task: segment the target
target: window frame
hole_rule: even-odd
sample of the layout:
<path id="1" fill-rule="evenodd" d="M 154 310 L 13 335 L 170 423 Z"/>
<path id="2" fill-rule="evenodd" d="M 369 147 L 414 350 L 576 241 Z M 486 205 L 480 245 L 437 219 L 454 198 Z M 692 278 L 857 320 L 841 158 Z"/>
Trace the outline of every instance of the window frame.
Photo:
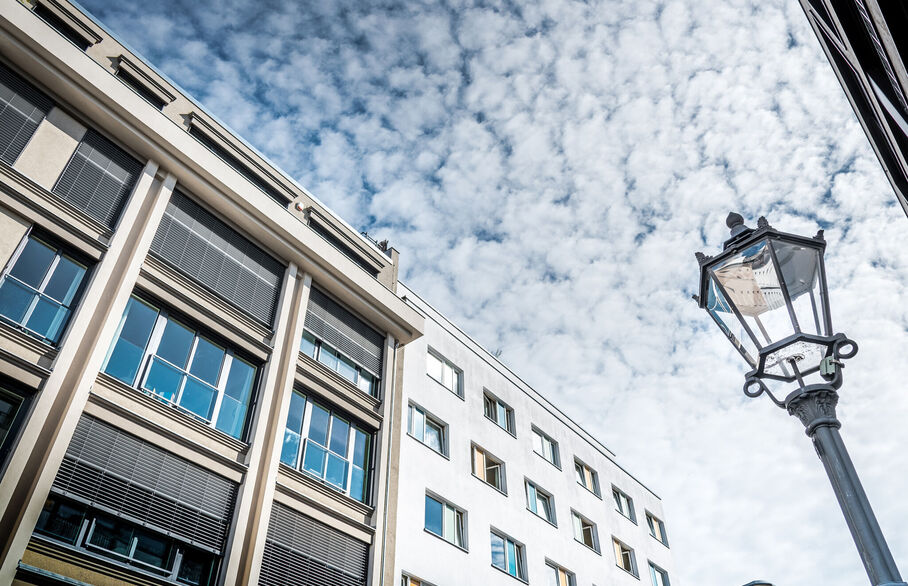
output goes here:
<path id="1" fill-rule="evenodd" d="M 616 557 L 616 566 L 633 576 L 639 579 L 639 570 L 636 561 L 635 550 L 631 547 L 616 537 L 612 535 L 613 546 Z M 625 568 L 622 564 L 624 553 L 621 548 L 628 550 L 631 569 Z"/>
<path id="2" fill-rule="evenodd" d="M 433 348 L 428 346 L 427 351 L 427 361 L 426 372 L 427 376 L 460 398 L 464 400 L 464 371 Z M 428 357 L 430 356 L 440 362 L 442 370 L 442 380 L 444 377 L 444 369 L 446 366 L 450 368 L 455 379 L 454 384 L 456 388 L 452 388 L 445 384 L 444 381 L 437 378 L 431 373 L 428 367 Z"/>
<path id="3" fill-rule="evenodd" d="M 460 507 L 434 492 L 427 489 L 425 493 L 424 508 L 424 520 L 423 527 L 424 531 L 465 552 L 469 552 L 468 514 L 466 510 Z M 427 512 L 425 508 L 428 498 L 442 505 L 442 534 L 438 534 L 430 530 L 427 526 Z M 448 540 L 445 536 L 445 520 L 447 517 L 446 513 L 449 508 L 453 511 L 455 541 Z M 457 528 L 458 518 L 460 522 L 461 538 L 461 544 L 456 543 L 458 526 Z"/>
<path id="4" fill-rule="evenodd" d="M 401 573 L 401 586 L 435 586 L 435 585 L 420 578 L 414 576 L 405 571 Z"/>
<path id="5" fill-rule="evenodd" d="M 663 568 L 656 564 L 650 560 L 647 560 L 651 579 L 654 586 L 670 586 L 670 579 L 667 571 Z M 656 578 L 655 574 L 660 574 L 662 579 L 662 585 L 656 584 Z"/>
<path id="6" fill-rule="evenodd" d="M 645 509 L 645 514 L 650 536 L 666 547 L 669 547 L 667 535 L 665 528 L 664 522 L 649 511 Z M 661 539 L 656 534 L 654 521 L 660 529 Z"/>
<path id="7" fill-rule="evenodd" d="M 576 586 L 576 577 L 575 573 L 558 564 L 550 559 L 546 558 L 544 563 L 549 570 L 556 570 L 557 579 L 560 583 L 561 573 L 563 573 L 567 578 L 567 586 Z"/>
<path id="8" fill-rule="evenodd" d="M 636 525 L 637 523 L 636 515 L 633 500 L 633 498 L 625 492 L 613 484 L 612 489 L 613 499 L 615 503 L 615 510 Z M 626 503 L 628 510 L 624 512 L 622 502 L 621 504 L 622 497 Z"/>
<path id="9" fill-rule="evenodd" d="M 407 420 L 407 435 L 446 459 L 450 459 L 449 454 L 449 428 L 448 424 L 442 421 L 413 401 L 409 401 L 408 405 Z M 429 422 L 440 429 L 440 444 L 441 451 L 435 449 L 424 440 L 425 436 L 425 429 Z M 413 416 L 413 411 L 417 411 L 422 414 L 423 424 L 423 428 L 422 439 L 415 434 L 413 428 L 414 423 Z"/>
<path id="10" fill-rule="evenodd" d="M 572 508 L 571 510 L 572 518 L 572 530 L 575 541 L 588 548 L 596 553 L 601 555 L 601 546 L 598 535 L 598 529 L 597 524 L 587 517 Z M 584 524 L 589 527 L 592 545 L 588 544 L 583 538 L 587 528 Z M 579 520 L 580 537 L 577 536 L 578 522 Z"/>
<path id="11" fill-rule="evenodd" d="M 471 454 L 470 458 L 472 475 L 480 481 L 496 490 L 507 497 L 506 465 L 504 461 L 480 446 L 474 442 L 471 442 Z M 493 484 L 487 481 L 486 477 L 489 467 L 487 463 L 489 460 L 498 467 L 498 476 L 500 487 Z M 479 476 L 476 471 L 477 467 L 476 456 L 477 452 L 481 453 L 483 458 L 483 476 Z"/>
<path id="12" fill-rule="evenodd" d="M 551 492 L 539 487 L 537 483 L 525 477 L 525 494 L 527 501 L 527 510 L 554 527 L 557 527 L 557 515 L 555 507 L 554 498 Z M 540 494 L 548 500 L 548 509 L 552 518 L 547 517 L 534 510 L 530 504 L 534 504 L 538 507 L 538 498 Z M 537 503 L 533 503 L 530 498 L 530 490 L 531 486 L 536 496 Z"/>
<path id="13" fill-rule="evenodd" d="M 591 493 L 601 500 L 601 489 L 598 476 L 598 472 L 594 469 L 575 456 L 574 458 L 575 470 L 575 474 L 578 473 L 578 467 L 582 468 L 579 472 L 581 476 L 585 479 L 584 470 L 589 472 L 592 485 L 592 489 L 586 486 L 585 482 L 581 482 L 581 480 L 575 476 L 577 483 Z"/>
<path id="14" fill-rule="evenodd" d="M 516 416 L 513 408 L 486 389 L 483 389 L 483 413 L 486 419 L 490 421 L 513 437 L 517 438 L 516 427 Z M 500 412 L 499 410 L 504 410 L 506 423 L 506 427 L 501 425 L 498 419 Z M 496 418 L 490 417 L 486 407 L 491 404 L 496 414 Z"/>
<path id="15" fill-rule="evenodd" d="M 329 343 L 318 337 L 305 327 L 299 343 L 299 352 L 310 358 L 325 368 L 330 370 L 351 383 L 357 390 L 379 400 L 382 379 L 380 375 L 374 373 L 364 367 Z M 335 363 L 339 365 L 342 360 L 351 363 L 356 377 L 352 379 L 344 374 L 337 366 L 333 367 L 322 359 L 322 349 L 325 345 L 335 355 Z M 311 355 L 303 347 L 304 341 L 308 341 L 307 335 L 311 337 L 313 350 Z M 372 379 L 368 383 L 368 391 L 360 383 L 364 373 Z"/>
<path id="16" fill-rule="evenodd" d="M 516 540 L 505 533 L 493 527 L 490 527 L 490 555 L 492 567 L 524 583 L 528 583 L 528 576 L 526 560 L 526 549 L 525 544 Z M 495 565 L 494 557 L 491 556 L 491 542 L 492 536 L 496 537 L 504 542 L 504 558 L 505 568 Z M 511 574 L 507 568 L 510 566 L 508 556 L 509 552 L 508 543 L 513 546 L 515 558 L 515 568 L 516 574 Z"/>
<path id="17" fill-rule="evenodd" d="M 560 455 L 559 443 L 535 425 L 531 425 L 531 430 L 534 435 L 533 442 L 533 451 L 545 460 L 560 470 L 562 469 Z M 551 460 L 544 454 L 537 449 L 536 440 L 537 436 L 539 438 L 544 449 L 546 441 L 550 443 L 552 448 L 553 460 Z"/>

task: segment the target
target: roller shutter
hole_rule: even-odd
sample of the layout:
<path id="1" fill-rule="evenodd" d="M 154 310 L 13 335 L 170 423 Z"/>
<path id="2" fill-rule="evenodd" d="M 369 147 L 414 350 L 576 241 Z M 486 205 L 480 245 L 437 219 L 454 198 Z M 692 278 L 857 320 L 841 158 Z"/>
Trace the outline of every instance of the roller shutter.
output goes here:
<path id="1" fill-rule="evenodd" d="M 0 62 L 0 160 L 10 165 L 14 163 L 43 119 L 53 106 L 52 100 Z"/>
<path id="2" fill-rule="evenodd" d="M 305 326 L 309 330 L 317 337 L 324 340 L 363 367 L 380 377 L 385 337 L 319 290 L 312 287 L 310 294 Z"/>

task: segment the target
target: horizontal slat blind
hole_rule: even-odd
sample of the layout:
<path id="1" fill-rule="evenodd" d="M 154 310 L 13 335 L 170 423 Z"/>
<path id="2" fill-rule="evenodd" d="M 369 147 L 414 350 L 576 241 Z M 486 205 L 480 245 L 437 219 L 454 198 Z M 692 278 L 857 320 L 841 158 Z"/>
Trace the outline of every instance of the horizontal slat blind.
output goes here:
<path id="1" fill-rule="evenodd" d="M 132 190 L 142 170 L 142 164 L 113 143 L 91 128 L 86 133 L 52 191 L 76 207 L 112 229 L 116 223 L 125 202 Z"/>
<path id="2" fill-rule="evenodd" d="M 223 554 L 237 491 L 236 484 L 187 460 L 170 453 L 92 417 L 82 415 L 52 487 L 53 491 L 146 526 L 158 532 L 184 539 L 197 546 L 219 554 Z"/>
<path id="3" fill-rule="evenodd" d="M 271 326 L 284 270 L 281 263 L 180 192 L 174 191 L 151 246 L 151 252 L 255 319 Z"/>
<path id="4" fill-rule="evenodd" d="M 259 584 L 263 586 L 362 586 L 366 584 L 369 545 L 291 509 L 275 501 L 272 510 L 266 540 Z"/>
<path id="5" fill-rule="evenodd" d="M 0 159 L 11 166 L 21 153 L 42 120 L 53 106 L 51 99 L 0 62 Z"/>
<path id="6" fill-rule="evenodd" d="M 312 288 L 305 323 L 305 327 L 318 337 L 324 340 L 377 376 L 381 376 L 381 370 L 384 341 L 385 337 L 319 290 Z"/>

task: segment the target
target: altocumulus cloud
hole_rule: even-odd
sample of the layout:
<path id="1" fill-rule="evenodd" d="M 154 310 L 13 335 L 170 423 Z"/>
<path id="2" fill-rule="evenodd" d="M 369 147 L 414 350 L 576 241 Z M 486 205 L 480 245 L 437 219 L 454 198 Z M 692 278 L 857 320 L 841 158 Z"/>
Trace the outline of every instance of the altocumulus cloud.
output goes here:
<path id="1" fill-rule="evenodd" d="M 531 3 L 450 1 L 320 2 L 205 1 L 116 2 L 82 0 L 90 11 L 353 224 L 391 241 L 402 253 L 406 281 L 522 375 L 615 450 L 620 460 L 664 497 L 676 569 L 672 583 L 734 585 L 762 576 L 779 584 L 853 585 L 866 579 L 822 470 L 798 422 L 764 401 L 749 401 L 740 393 L 743 366 L 689 298 L 696 285 L 695 250 L 714 251 L 726 237 L 723 219 L 730 208 L 790 231 L 827 230 L 835 325 L 859 341 L 863 350 L 849 363 L 841 413 L 846 439 L 897 558 L 908 572 L 908 507 L 900 486 L 908 470 L 908 401 L 901 392 L 908 275 L 908 226 L 795 0 L 541 1 Z"/>

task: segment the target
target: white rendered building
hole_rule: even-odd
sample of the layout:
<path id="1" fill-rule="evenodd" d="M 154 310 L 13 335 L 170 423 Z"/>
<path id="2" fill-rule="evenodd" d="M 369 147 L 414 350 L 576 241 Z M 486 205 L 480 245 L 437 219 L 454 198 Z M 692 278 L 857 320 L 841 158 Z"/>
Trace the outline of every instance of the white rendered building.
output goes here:
<path id="1" fill-rule="evenodd" d="M 402 363 L 402 401 L 394 410 L 400 421 L 399 464 L 396 514 L 389 508 L 395 541 L 395 575 L 404 586 L 516 585 L 519 581 L 547 586 L 668 585 L 672 565 L 660 498 L 620 466 L 614 454 L 418 296 L 401 285 L 397 292 L 425 317 L 425 336 L 407 345 Z"/>

